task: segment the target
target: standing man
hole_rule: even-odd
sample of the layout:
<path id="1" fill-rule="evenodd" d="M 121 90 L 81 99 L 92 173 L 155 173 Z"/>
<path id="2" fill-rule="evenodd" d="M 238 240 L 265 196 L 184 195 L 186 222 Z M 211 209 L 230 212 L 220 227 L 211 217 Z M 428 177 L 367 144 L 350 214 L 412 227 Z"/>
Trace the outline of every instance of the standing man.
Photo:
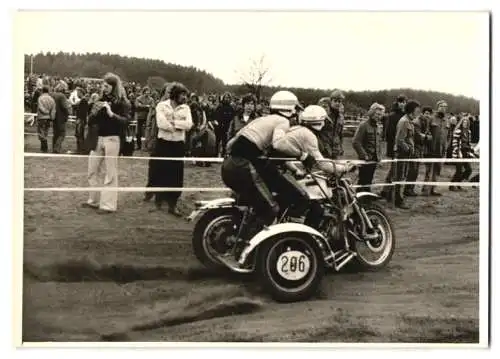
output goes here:
<path id="1" fill-rule="evenodd" d="M 86 151 L 84 147 L 85 130 L 87 123 L 88 116 L 90 112 L 90 108 L 89 101 L 90 97 L 88 93 L 83 93 L 81 99 L 79 103 L 76 107 L 76 123 L 75 134 L 77 145 L 77 154 L 85 154 Z"/>
<path id="2" fill-rule="evenodd" d="M 77 86 L 71 93 L 69 97 L 69 101 L 71 105 L 72 111 L 73 115 L 74 114 L 77 112 L 77 108 L 81 100 L 82 96 L 82 90 L 81 88 Z"/>
<path id="3" fill-rule="evenodd" d="M 414 140 L 415 146 L 415 152 L 413 158 L 422 158 L 428 156 L 428 151 L 432 136 L 430 133 L 430 124 L 432 113 L 432 107 L 423 107 L 422 115 L 417 118 L 413 121 L 415 132 Z M 408 166 L 408 173 L 407 180 L 410 182 L 416 182 L 419 174 L 420 162 L 410 162 Z M 415 185 L 411 184 L 405 185 L 404 195 L 408 197 L 418 196 L 414 189 Z"/>
<path id="4" fill-rule="evenodd" d="M 358 192 L 365 191 L 370 191 L 369 187 L 372 183 L 377 164 L 380 161 L 381 157 L 380 135 L 378 127 L 379 121 L 383 118 L 385 110 L 384 106 L 377 103 L 373 103 L 368 111 L 368 119 L 362 122 L 357 129 L 353 139 L 353 147 L 357 154 L 359 159 L 365 161 L 371 161 L 376 162 L 362 165 L 359 169 L 359 176 L 358 185 L 364 186 L 358 188 Z"/>
<path id="5" fill-rule="evenodd" d="M 337 89 L 332 92 L 330 97 L 330 101 L 328 113 L 328 118 L 326 121 L 324 126 L 319 133 L 318 136 L 320 151 L 327 158 L 332 159 L 336 159 L 343 155 L 343 137 L 342 135 L 344 122 L 343 107 L 343 103 L 345 99 L 344 93 Z"/>
<path id="6" fill-rule="evenodd" d="M 448 120 L 447 110 L 448 108 L 447 103 L 443 100 L 439 100 L 436 105 L 436 113 L 431 117 L 430 130 L 432 137 L 431 150 L 430 157 L 437 159 L 445 158 L 447 149 L 448 135 L 450 124 Z M 431 182 L 436 182 L 441 171 L 442 166 L 442 162 L 431 163 L 431 168 L 430 172 Z M 424 195 L 437 196 L 441 196 L 442 194 L 435 191 L 435 186 L 425 186 L 423 191 Z"/>
<path id="7" fill-rule="evenodd" d="M 66 132 L 66 124 L 68 119 L 71 112 L 71 105 L 64 93 L 67 85 L 60 83 L 56 86 L 55 91 L 52 95 L 56 105 L 56 112 L 55 119 L 53 127 L 53 153 L 60 153 L 61 151 L 62 144 L 64 140 Z"/>
<path id="8" fill-rule="evenodd" d="M 50 123 L 54 121 L 56 116 L 56 105 L 54 100 L 49 94 L 49 90 L 48 86 L 43 86 L 42 93 L 38 99 L 37 104 L 37 129 L 38 135 L 41 145 L 41 150 L 44 154 L 48 152 L 48 145 L 47 140 Z"/>
<path id="9" fill-rule="evenodd" d="M 236 112 L 232 104 L 232 99 L 230 93 L 226 92 L 222 97 L 221 102 L 217 108 L 215 114 L 215 121 L 216 147 L 218 150 L 221 146 L 221 154 L 223 158 L 226 154 L 227 140 L 228 142 L 227 135 L 231 121 L 232 121 L 236 114 Z"/>
<path id="10" fill-rule="evenodd" d="M 142 93 L 135 101 L 135 120 L 137 121 L 136 128 L 136 133 L 137 149 L 140 150 L 142 149 L 142 138 L 145 134 L 145 127 L 146 121 L 149 111 L 151 107 L 154 103 L 154 99 L 152 98 L 150 89 L 147 86 L 142 89 Z"/>
<path id="11" fill-rule="evenodd" d="M 394 159 L 395 157 L 394 149 L 396 132 L 397 125 L 400 119 L 404 116 L 404 112 L 407 101 L 406 95 L 400 95 L 393 104 L 392 111 L 384 123 L 385 125 L 383 131 L 383 138 L 386 142 L 386 153 L 389 158 Z M 385 180 L 385 183 L 389 184 L 392 183 L 395 174 L 396 168 L 396 162 L 391 162 L 390 168 Z M 387 186 L 382 190 L 381 195 L 385 197 L 388 201 L 392 200 L 393 191 L 392 187 Z"/>
<path id="12" fill-rule="evenodd" d="M 414 139 L 414 126 L 413 122 L 420 114 L 420 105 L 417 101 L 411 100 L 407 102 L 405 109 L 405 114 L 399 121 L 396 128 L 396 133 L 394 145 L 394 152 L 395 158 L 399 160 L 396 164 L 396 181 L 402 182 L 407 180 L 409 162 L 403 161 L 401 160 L 413 158 L 415 150 Z M 404 203 L 404 195 L 402 191 L 403 186 L 400 184 L 395 185 L 395 206 L 404 209 L 410 208 Z"/>

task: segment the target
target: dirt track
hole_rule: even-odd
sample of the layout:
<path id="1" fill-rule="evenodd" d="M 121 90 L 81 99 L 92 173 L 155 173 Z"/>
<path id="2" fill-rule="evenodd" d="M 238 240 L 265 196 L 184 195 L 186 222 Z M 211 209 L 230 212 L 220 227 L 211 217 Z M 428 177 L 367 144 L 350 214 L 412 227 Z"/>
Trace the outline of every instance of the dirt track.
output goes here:
<path id="1" fill-rule="evenodd" d="M 119 213 L 102 217 L 78 206 L 86 199 L 86 192 L 25 192 L 23 334 L 23 341 L 67 341 L 122 340 L 145 341 L 268 341 L 387 342 L 479 342 L 479 190 L 468 187 L 467 192 L 453 193 L 442 187 L 443 197 L 410 199 L 411 210 L 389 210 L 396 228 L 397 248 L 390 267 L 379 273 L 333 273 L 324 278 L 321 294 L 312 301 L 285 305 L 273 303 L 249 277 L 224 278 L 207 272 L 193 257 L 190 242 L 192 225 L 160 213 L 147 213 L 152 204 L 144 204 L 140 193 L 121 193 L 119 199 Z M 87 161 L 83 159 L 25 158 L 25 187 L 86 186 Z M 146 161 L 123 159 L 120 163 L 120 186 L 141 186 L 145 184 Z M 187 164 L 186 187 L 220 187 L 218 164 L 204 170 Z M 217 193 L 186 193 L 181 207 L 188 213 L 194 199 L 216 197 Z M 26 151 L 38 151 L 37 137 L 29 136 Z M 445 168 L 443 180 L 450 179 L 452 168 Z M 384 177 L 387 168 L 377 170 L 377 179 Z M 66 146 L 73 148 L 74 139 L 67 139 Z M 345 158 L 353 158 L 350 152 Z"/>

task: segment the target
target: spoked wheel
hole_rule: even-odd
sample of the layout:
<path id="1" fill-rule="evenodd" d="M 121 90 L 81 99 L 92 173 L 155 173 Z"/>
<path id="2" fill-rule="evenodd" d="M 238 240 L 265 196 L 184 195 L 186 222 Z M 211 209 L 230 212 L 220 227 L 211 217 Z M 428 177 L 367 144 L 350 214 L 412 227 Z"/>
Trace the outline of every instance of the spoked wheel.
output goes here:
<path id="1" fill-rule="evenodd" d="M 372 223 L 378 235 L 376 239 L 373 239 L 363 242 L 356 240 L 355 245 L 357 254 L 356 261 L 365 269 L 374 271 L 384 267 L 388 264 L 392 257 L 395 249 L 395 235 L 391 221 L 383 209 L 374 204 L 365 205 L 364 207 L 365 212 Z"/>
<path id="2" fill-rule="evenodd" d="M 227 267 L 217 259 L 217 256 L 226 254 L 232 251 L 234 245 L 234 241 L 239 225 L 240 217 L 237 213 L 226 211 L 224 212 L 219 211 L 215 212 L 207 212 L 198 222 L 195 227 L 193 234 L 192 242 L 194 253 L 198 260 L 207 267 L 220 270 Z"/>
<path id="3" fill-rule="evenodd" d="M 314 239 L 308 236 L 294 235 L 292 236 L 288 235 L 279 237 L 275 239 L 269 239 L 258 248 L 257 261 L 257 269 L 259 277 L 265 290 L 270 293 L 273 299 L 280 302 L 291 302 L 309 299 L 318 289 L 321 283 L 325 268 L 322 254 L 317 244 Z"/>

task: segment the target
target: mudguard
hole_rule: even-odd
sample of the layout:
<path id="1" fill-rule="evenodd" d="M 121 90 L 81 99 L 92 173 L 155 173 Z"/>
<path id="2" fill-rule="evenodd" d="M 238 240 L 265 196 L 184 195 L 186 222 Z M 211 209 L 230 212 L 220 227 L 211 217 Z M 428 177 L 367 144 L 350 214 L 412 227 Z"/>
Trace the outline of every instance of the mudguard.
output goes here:
<path id="1" fill-rule="evenodd" d="M 248 257 L 252 252 L 256 248 L 263 242 L 273 237 L 282 233 L 290 232 L 295 232 L 306 233 L 311 235 L 317 237 L 326 242 L 327 240 L 322 234 L 313 228 L 303 224 L 297 223 L 281 223 L 279 224 L 272 225 L 264 229 L 255 235 L 250 241 L 247 247 L 242 252 L 238 261 L 240 265 L 244 265 Z"/>
<path id="2" fill-rule="evenodd" d="M 230 197 L 226 197 L 224 198 L 220 198 L 212 200 L 205 200 L 195 201 L 195 208 L 187 218 L 189 222 L 193 221 L 196 218 L 202 213 L 210 209 L 219 208 L 232 207 L 235 203 L 235 199 Z"/>
<path id="3" fill-rule="evenodd" d="M 235 199 L 230 197 L 224 197 L 226 198 L 221 198 L 210 200 L 205 200 L 195 201 L 195 205 L 199 210 L 208 209 L 219 207 L 231 206 L 235 204 Z"/>
<path id="4" fill-rule="evenodd" d="M 361 200 L 365 198 L 368 198 L 373 200 L 383 198 L 377 194 L 375 194 L 371 192 L 357 192 L 356 194 L 356 198 L 359 200 Z"/>

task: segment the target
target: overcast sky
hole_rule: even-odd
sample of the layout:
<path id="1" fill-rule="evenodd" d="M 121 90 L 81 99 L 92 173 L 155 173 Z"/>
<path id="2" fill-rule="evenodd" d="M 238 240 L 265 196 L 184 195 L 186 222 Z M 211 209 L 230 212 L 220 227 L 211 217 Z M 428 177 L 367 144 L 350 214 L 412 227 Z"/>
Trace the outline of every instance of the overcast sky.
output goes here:
<path id="1" fill-rule="evenodd" d="M 107 52 L 130 56 L 154 58 L 183 65 L 192 65 L 210 72 L 228 83 L 239 82 L 238 72 L 248 67 L 252 58 L 257 58 L 264 54 L 270 70 L 271 84 L 323 88 L 341 88 L 347 90 L 370 90 L 408 87 L 420 89 L 429 89 L 479 98 L 485 86 L 481 74 L 481 57 L 489 56 L 484 51 L 484 45 L 488 40 L 488 15 L 483 13 L 450 13 L 410 12 L 406 13 L 316 12 L 299 13 L 269 12 L 89 12 L 33 12 L 19 12 L 17 27 L 24 30 L 15 39 L 24 53 L 33 53 L 44 51 Z"/>

